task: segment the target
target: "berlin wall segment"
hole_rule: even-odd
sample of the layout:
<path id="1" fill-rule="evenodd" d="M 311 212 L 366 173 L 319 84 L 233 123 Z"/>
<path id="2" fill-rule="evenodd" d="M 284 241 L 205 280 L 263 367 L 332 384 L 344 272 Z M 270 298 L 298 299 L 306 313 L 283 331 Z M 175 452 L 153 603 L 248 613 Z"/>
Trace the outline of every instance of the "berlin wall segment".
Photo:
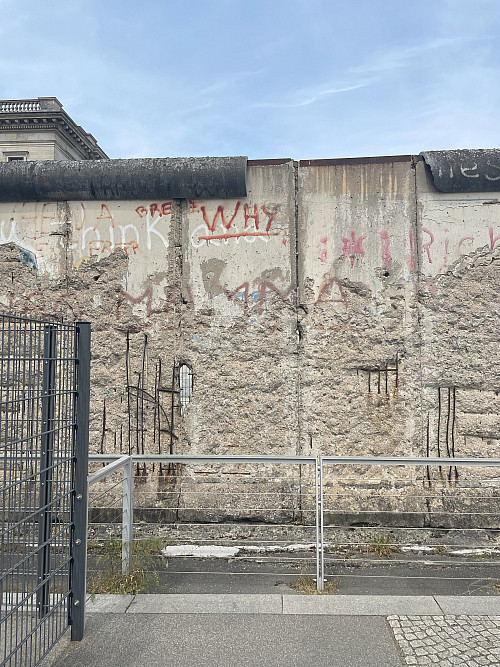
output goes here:
<path id="1" fill-rule="evenodd" d="M 500 429 L 498 418 L 499 364 L 498 306 L 500 230 L 495 193 L 438 192 L 423 161 L 409 157 L 403 160 L 260 164 L 247 167 L 247 196 L 228 199 L 102 200 L 0 203 L 1 298 L 4 309 L 91 320 L 93 329 L 91 444 L 92 452 L 141 453 L 222 453 L 498 456 Z M 381 508 L 390 496 L 401 510 L 415 505 L 403 492 L 411 478 L 403 471 L 374 484 L 374 471 L 358 470 L 357 488 Z M 176 407 L 172 429 L 171 395 L 173 363 L 187 363 L 194 373 L 194 395 L 181 417 Z M 141 466 L 145 503 L 157 502 L 158 475 Z M 334 489 L 343 489 L 342 473 L 331 478 Z M 176 500 L 181 516 L 185 500 L 180 493 Z M 463 502 L 459 488 L 452 497 Z"/>

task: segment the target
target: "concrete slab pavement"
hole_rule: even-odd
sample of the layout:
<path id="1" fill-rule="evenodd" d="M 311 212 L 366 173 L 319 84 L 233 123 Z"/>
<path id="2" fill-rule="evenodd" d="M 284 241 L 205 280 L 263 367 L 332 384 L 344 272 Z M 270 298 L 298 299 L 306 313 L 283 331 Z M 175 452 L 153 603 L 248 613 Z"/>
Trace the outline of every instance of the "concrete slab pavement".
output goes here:
<path id="1" fill-rule="evenodd" d="M 135 596 L 127 595 L 97 595 L 87 599 L 87 613 L 138 614 L 255 614 L 363 616 L 415 615 L 445 615 L 450 614 L 495 616 L 500 614 L 500 596 L 387 596 L 351 595 L 276 595 L 192 594 L 187 595 L 171 594 L 140 594 Z"/>
<path id="2" fill-rule="evenodd" d="M 128 613 L 119 615 L 113 614 L 89 613 L 85 638 L 78 644 L 69 642 L 51 663 L 44 663 L 43 667 L 122 667 L 301 667 L 309 665 L 316 667 L 402 667 L 402 662 L 386 619 L 382 617 L 307 616 L 276 614 L 146 614 Z"/>
<path id="3" fill-rule="evenodd" d="M 84 640 L 76 644 L 69 641 L 69 633 L 43 663 L 43 667 L 145 667 L 301 667 L 312 664 L 316 667 L 399 667 L 437 663 L 447 667 L 500 666 L 500 597 L 487 596 L 467 597 L 445 596 L 346 596 L 193 594 L 187 595 L 144 595 L 133 596 L 98 595 L 87 600 L 87 624 Z"/>

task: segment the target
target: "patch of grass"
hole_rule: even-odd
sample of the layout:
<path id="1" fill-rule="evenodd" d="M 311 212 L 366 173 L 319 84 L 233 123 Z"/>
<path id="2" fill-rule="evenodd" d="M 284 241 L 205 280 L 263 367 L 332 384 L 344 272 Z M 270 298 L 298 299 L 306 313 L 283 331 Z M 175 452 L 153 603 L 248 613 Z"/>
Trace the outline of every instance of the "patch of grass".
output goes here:
<path id="1" fill-rule="evenodd" d="M 88 550 L 92 553 L 98 553 L 97 563 L 99 570 L 95 576 L 87 583 L 87 591 L 93 595 L 101 593 L 116 594 L 136 594 L 160 583 L 157 571 L 149 568 L 153 561 L 153 555 L 160 553 L 163 543 L 159 538 L 149 538 L 133 542 L 131 567 L 128 575 L 122 575 L 121 568 L 122 544 L 120 539 L 110 537 L 102 541 L 88 545 Z"/>
<path id="2" fill-rule="evenodd" d="M 290 585 L 300 594 L 303 595 L 329 595 L 337 593 L 338 587 L 336 583 L 332 582 L 324 582 L 324 590 L 321 591 L 317 590 L 316 583 L 313 577 L 304 573 L 301 573 L 296 583 Z"/>
<path id="3" fill-rule="evenodd" d="M 375 536 L 370 542 L 370 547 L 374 554 L 379 557 L 386 557 L 390 556 L 397 551 L 397 548 L 393 545 L 390 544 L 391 536 Z"/>

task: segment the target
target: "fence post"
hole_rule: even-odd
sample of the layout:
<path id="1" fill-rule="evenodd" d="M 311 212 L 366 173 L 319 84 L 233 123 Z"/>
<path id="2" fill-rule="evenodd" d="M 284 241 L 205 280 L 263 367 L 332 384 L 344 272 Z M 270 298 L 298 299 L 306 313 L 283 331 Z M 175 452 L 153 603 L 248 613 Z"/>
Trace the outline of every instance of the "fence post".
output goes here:
<path id="1" fill-rule="evenodd" d="M 75 446 L 73 524 L 72 552 L 73 556 L 72 569 L 72 591 L 70 607 L 71 641 L 80 641 L 83 637 L 85 617 L 87 549 L 88 501 L 88 485 L 87 481 L 88 471 L 89 417 L 90 383 L 90 323 L 76 322 L 75 341 L 76 365 L 76 394 L 75 415 L 76 419 L 75 436 Z"/>
<path id="2" fill-rule="evenodd" d="M 133 460 L 130 455 L 123 468 L 123 492 L 122 507 L 123 511 L 122 516 L 122 574 L 126 575 L 130 573 L 132 558 L 133 528 L 133 497 L 134 485 Z"/>
<path id="3" fill-rule="evenodd" d="M 316 493 L 316 580 L 317 590 L 322 591 L 324 588 L 324 542 L 323 519 L 323 486 L 322 463 L 322 457 L 318 455 L 316 461 L 315 469 Z"/>
<path id="4" fill-rule="evenodd" d="M 50 570 L 50 541 L 52 525 L 51 507 L 54 451 L 54 401 L 55 383 L 56 329 L 54 325 L 48 324 L 44 326 L 44 338 L 42 372 L 41 419 L 42 417 L 41 438 L 40 466 L 39 514 L 38 525 L 37 586 L 37 606 L 40 618 L 44 617 L 49 609 L 49 582 L 48 577 Z"/>

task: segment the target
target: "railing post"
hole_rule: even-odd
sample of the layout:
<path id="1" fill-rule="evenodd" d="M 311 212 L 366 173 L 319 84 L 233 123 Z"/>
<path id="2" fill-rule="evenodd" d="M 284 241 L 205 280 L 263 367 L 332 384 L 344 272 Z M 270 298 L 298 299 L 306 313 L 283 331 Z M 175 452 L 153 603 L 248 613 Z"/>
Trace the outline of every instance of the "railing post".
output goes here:
<path id="1" fill-rule="evenodd" d="M 323 486 L 322 463 L 322 457 L 318 455 L 316 460 L 315 471 L 316 492 L 315 496 L 316 502 L 316 580 L 317 590 L 322 591 L 324 588 L 324 541 L 323 518 Z"/>
<path id="2" fill-rule="evenodd" d="M 133 553 L 132 554 L 133 534 L 133 495 L 134 487 L 133 460 L 131 455 L 126 462 L 123 469 L 123 485 L 122 542 L 122 575 L 126 575 L 130 573 Z"/>
<path id="3" fill-rule="evenodd" d="M 76 396 L 75 411 L 76 425 L 75 430 L 74 499 L 73 508 L 72 575 L 71 579 L 72 589 L 70 605 L 71 641 L 80 641 L 83 637 L 85 617 L 87 549 L 88 501 L 88 485 L 87 481 L 88 471 L 89 419 L 90 379 L 90 323 L 76 323 L 75 340 L 76 368 Z"/>
<path id="4" fill-rule="evenodd" d="M 56 329 L 54 325 L 48 324 L 44 328 L 44 340 L 42 370 L 42 382 L 41 415 L 42 420 L 41 435 L 39 507 L 38 530 L 37 583 L 37 606 L 40 618 L 44 617 L 49 609 L 49 584 L 48 577 L 50 570 L 50 541 L 52 526 L 51 508 L 54 450 L 54 401 L 55 383 Z"/>

